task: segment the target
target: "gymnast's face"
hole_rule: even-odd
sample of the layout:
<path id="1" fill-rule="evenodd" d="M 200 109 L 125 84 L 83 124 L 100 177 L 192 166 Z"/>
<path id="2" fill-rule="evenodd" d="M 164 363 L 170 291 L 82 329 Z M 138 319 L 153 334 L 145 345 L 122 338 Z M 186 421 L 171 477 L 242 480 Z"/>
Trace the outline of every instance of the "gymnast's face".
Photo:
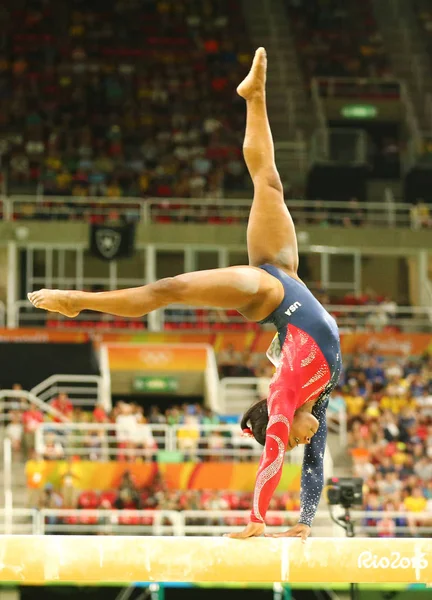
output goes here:
<path id="1" fill-rule="evenodd" d="M 302 444 L 309 444 L 313 436 L 318 431 L 319 423 L 317 419 L 310 413 L 302 411 L 295 413 L 288 442 L 287 452 Z"/>

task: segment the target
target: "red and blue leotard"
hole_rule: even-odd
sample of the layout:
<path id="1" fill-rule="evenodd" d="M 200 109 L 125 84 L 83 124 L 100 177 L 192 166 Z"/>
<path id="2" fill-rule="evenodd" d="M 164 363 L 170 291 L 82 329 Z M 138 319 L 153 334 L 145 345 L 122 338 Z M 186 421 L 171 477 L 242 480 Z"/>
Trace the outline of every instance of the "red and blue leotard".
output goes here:
<path id="1" fill-rule="evenodd" d="M 263 265 L 262 268 L 281 282 L 285 291 L 284 299 L 276 310 L 261 323 L 273 323 L 278 330 L 267 355 L 277 368 L 270 385 L 268 401 L 268 422 L 265 445 L 256 480 L 251 521 L 263 522 L 272 496 L 280 480 L 292 422 L 296 410 L 307 402 L 314 401 L 313 413 L 319 422 L 319 429 L 305 449 L 302 472 L 301 489 L 301 511 L 299 521 L 310 526 L 316 513 L 323 486 L 323 461 L 327 437 L 326 412 L 329 394 L 338 382 L 342 365 L 339 335 L 336 322 L 303 284 L 272 265 Z"/>

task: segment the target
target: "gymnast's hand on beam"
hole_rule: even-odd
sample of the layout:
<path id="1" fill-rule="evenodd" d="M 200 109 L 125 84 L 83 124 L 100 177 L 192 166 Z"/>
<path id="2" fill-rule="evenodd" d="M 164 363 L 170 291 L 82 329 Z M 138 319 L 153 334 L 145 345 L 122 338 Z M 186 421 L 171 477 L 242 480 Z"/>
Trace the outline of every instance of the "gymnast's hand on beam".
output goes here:
<path id="1" fill-rule="evenodd" d="M 261 536 L 264 532 L 265 528 L 265 524 L 263 523 L 250 522 L 243 531 L 236 533 L 225 534 L 224 537 L 228 537 L 238 539 L 245 539 L 251 537 Z"/>
<path id="2" fill-rule="evenodd" d="M 300 537 L 303 543 L 305 543 L 307 539 L 311 532 L 311 528 L 305 524 L 299 523 L 287 531 L 279 533 L 271 534 L 266 534 L 266 537 L 272 537 L 276 538 L 283 537 Z"/>

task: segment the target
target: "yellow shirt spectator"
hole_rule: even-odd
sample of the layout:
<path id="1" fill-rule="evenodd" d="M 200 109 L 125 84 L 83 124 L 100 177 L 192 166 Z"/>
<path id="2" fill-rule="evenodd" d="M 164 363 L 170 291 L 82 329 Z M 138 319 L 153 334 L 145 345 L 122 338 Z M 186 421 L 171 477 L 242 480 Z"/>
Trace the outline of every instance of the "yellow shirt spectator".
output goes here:
<path id="1" fill-rule="evenodd" d="M 68 188 L 72 180 L 72 178 L 71 174 L 67 171 L 62 171 L 62 172 L 58 174 L 56 178 L 57 184 L 59 188 L 64 189 Z"/>
<path id="2" fill-rule="evenodd" d="M 347 406 L 348 414 L 351 416 L 358 416 L 362 414 L 365 402 L 361 396 L 346 396 L 345 401 Z"/>
<path id="3" fill-rule="evenodd" d="M 394 414 L 399 414 L 402 409 L 412 405 L 412 401 L 407 400 L 404 396 L 385 396 L 381 399 L 380 406 L 382 410 L 390 410 Z M 414 404 L 415 407 L 415 401 Z"/>
<path id="4" fill-rule="evenodd" d="M 45 165 L 50 169 L 57 171 L 61 169 L 62 164 L 61 160 L 57 157 L 52 156 L 50 157 L 51 156 L 47 157 L 45 161 Z"/>
<path id="5" fill-rule="evenodd" d="M 407 497 L 404 501 L 404 506 L 407 511 L 412 512 L 422 512 L 426 510 L 427 503 L 427 499 L 422 496 L 412 496 Z"/>
<path id="6" fill-rule="evenodd" d="M 77 197 L 84 197 L 88 196 L 88 192 L 87 188 L 78 184 L 72 188 L 72 196 Z"/>
<path id="7" fill-rule="evenodd" d="M 122 191 L 118 184 L 113 183 L 108 186 L 106 190 L 106 194 L 108 197 L 115 198 L 122 196 Z"/>

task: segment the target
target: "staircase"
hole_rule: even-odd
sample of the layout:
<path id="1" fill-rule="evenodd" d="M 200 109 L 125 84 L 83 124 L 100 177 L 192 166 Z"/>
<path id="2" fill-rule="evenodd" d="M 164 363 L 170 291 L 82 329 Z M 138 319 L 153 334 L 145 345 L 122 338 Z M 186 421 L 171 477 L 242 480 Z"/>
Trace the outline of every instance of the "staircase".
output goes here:
<path id="1" fill-rule="evenodd" d="M 290 31 L 289 22 L 283 0 L 242 0 L 243 10 L 249 35 L 255 47 L 264 46 L 268 53 L 267 99 L 269 116 L 275 143 L 277 164 L 284 184 L 304 184 L 307 168 L 307 142 L 313 129 L 312 108 L 298 63 L 293 36 Z"/>
<path id="2" fill-rule="evenodd" d="M 404 92 L 402 98 L 410 119 L 410 102 L 412 103 L 413 115 L 418 127 L 421 132 L 431 132 L 432 124 L 426 101 L 427 94 L 432 94 L 432 81 L 430 77 L 430 59 L 424 41 L 424 37 L 410 3 L 405 0 L 373 0 L 374 11 L 383 39 L 385 47 L 391 61 L 393 71 L 396 77 L 405 83 L 406 96 Z"/>

